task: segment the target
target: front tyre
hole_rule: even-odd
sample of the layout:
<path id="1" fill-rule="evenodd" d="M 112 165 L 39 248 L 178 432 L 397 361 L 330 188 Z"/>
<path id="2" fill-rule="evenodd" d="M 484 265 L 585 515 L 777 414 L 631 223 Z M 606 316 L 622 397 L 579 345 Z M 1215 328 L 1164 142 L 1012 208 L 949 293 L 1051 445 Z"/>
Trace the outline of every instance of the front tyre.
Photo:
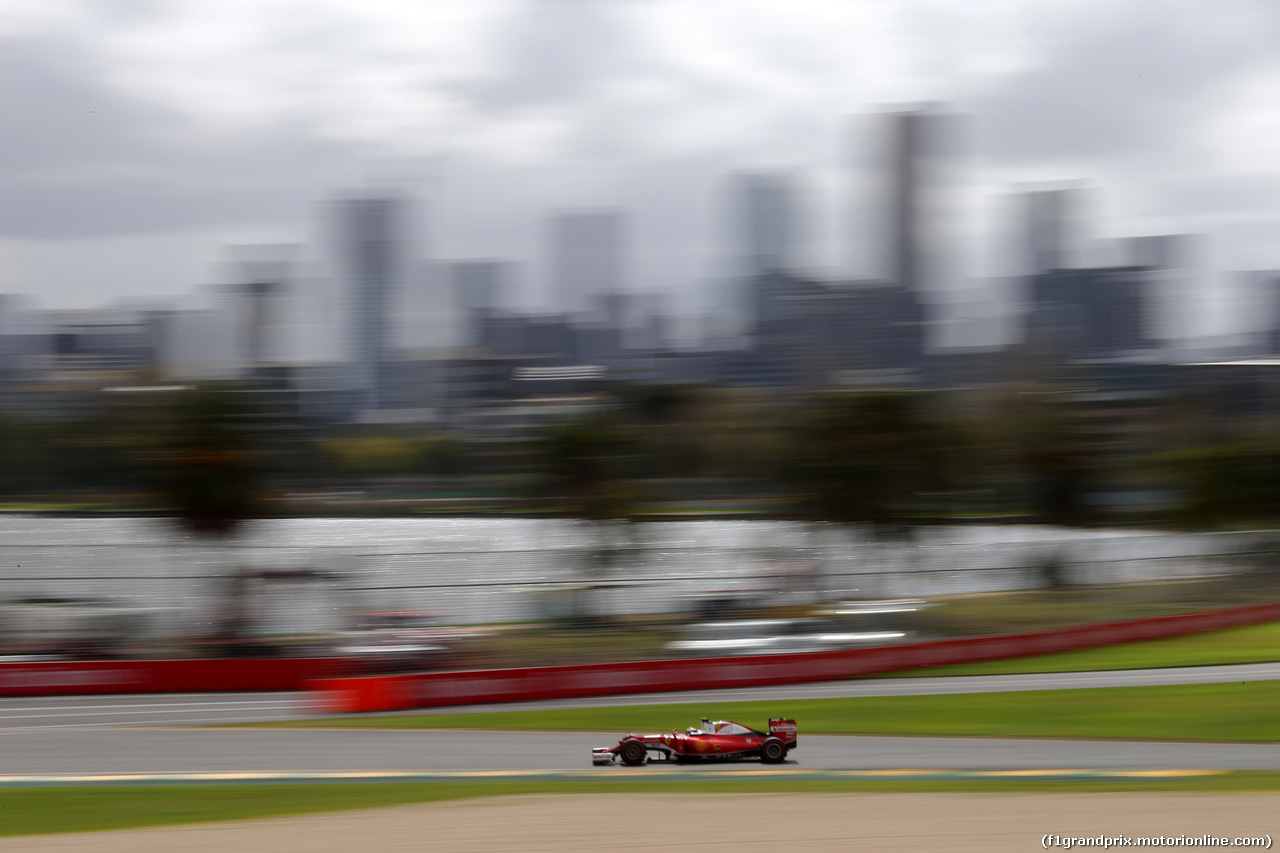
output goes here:
<path id="1" fill-rule="evenodd" d="M 644 744 L 638 741 L 629 741 L 623 745 L 619 751 L 619 755 L 623 763 L 629 766 L 640 766 L 644 764 L 647 756 Z"/>
<path id="2" fill-rule="evenodd" d="M 770 738 L 762 745 L 760 754 L 762 762 L 772 764 L 782 763 L 786 759 L 787 750 L 784 742 L 775 738 Z"/>

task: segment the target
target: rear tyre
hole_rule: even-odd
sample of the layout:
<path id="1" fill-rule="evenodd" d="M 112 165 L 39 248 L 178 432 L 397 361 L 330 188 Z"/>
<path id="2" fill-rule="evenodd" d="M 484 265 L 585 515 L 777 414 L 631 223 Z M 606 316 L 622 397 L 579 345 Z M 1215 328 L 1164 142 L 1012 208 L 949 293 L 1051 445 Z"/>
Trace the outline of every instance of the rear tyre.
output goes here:
<path id="1" fill-rule="evenodd" d="M 785 760 L 787 752 L 784 742 L 776 738 L 772 738 L 765 741 L 761 749 L 761 759 L 764 763 L 768 763 L 772 764 L 781 763 Z"/>
<path id="2" fill-rule="evenodd" d="M 644 764 L 647 756 L 644 744 L 638 741 L 629 741 L 623 745 L 619 752 L 619 755 L 623 763 L 629 766 L 639 766 Z"/>

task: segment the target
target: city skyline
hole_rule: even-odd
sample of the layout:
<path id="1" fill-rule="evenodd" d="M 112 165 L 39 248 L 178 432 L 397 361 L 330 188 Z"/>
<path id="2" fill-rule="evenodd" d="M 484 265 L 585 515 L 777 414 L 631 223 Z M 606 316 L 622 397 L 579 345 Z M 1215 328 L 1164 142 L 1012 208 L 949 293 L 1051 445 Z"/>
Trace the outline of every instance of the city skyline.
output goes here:
<path id="1" fill-rule="evenodd" d="M 1017 185 L 1083 179 L 1103 188 L 1104 205 L 1090 215 L 1096 236 L 1207 233 L 1206 285 L 1220 291 L 1230 271 L 1278 268 L 1280 164 L 1267 82 L 1280 72 L 1275 45 L 1280 13 L 1262 4 L 1227 2 L 1215 7 L 1209 28 L 1191 3 L 1048 2 L 1043 4 L 863 3 L 753 4 L 622 3 L 468 4 L 467 11 L 422 11 L 382 2 L 351 10 L 335 4 L 278 5 L 270 12 L 249 4 L 8 2 L 0 36 L 0 98 L 15 129 L 0 147 L 0 292 L 29 294 L 51 309 L 109 305 L 123 298 L 182 298 L 211 282 L 224 246 L 256 242 L 316 244 L 318 205 L 344 188 L 404 184 L 427 205 L 424 233 L 434 258 L 498 257 L 545 270 L 544 216 L 555 209 L 617 207 L 634 223 L 632 288 L 672 294 L 732 273 L 734 241 L 722 206 L 731 174 L 740 170 L 791 171 L 804 177 L 794 252 L 798 265 L 824 275 L 858 277 L 877 274 L 876 171 L 857 126 L 868 104 L 940 102 L 973 120 L 957 147 L 964 164 L 960 280 L 1006 275 L 1016 267 L 1017 224 L 1000 207 Z M 551 302 L 545 275 L 524 282 L 530 309 Z"/>
<path id="2" fill-rule="evenodd" d="M 664 295 L 625 286 L 632 273 L 628 211 L 617 208 L 586 208 L 543 211 L 541 256 L 532 274 L 517 276 L 524 289 L 510 287 L 511 272 L 524 265 L 509 258 L 437 258 L 424 251 L 420 218 L 409 211 L 417 204 L 403 189 L 385 188 L 342 191 L 317 207 L 323 221 L 319 241 L 311 244 L 253 244 L 220 246 L 218 282 L 169 302 L 131 295 L 106 305 L 51 309 L 19 300 L 10 310 L 29 308 L 52 314 L 105 310 L 228 309 L 227 294 L 244 303 L 230 313 L 288 310 L 294 329 L 312 326 L 311 344 L 293 332 L 271 345 L 291 360 L 350 360 L 369 376 L 394 352 L 465 345 L 471 310 L 604 318 L 612 301 Z M 958 117 L 925 105 L 878 115 L 882 146 L 878 153 L 885 177 L 872 201 L 883 210 L 867 238 L 881 276 L 807 268 L 791 261 L 798 208 L 804 207 L 802 177 L 789 170 L 739 170 L 723 176 L 733 191 L 724 226 L 736 236 L 734 268 L 719 281 L 697 281 L 708 312 L 688 319 L 702 322 L 727 307 L 714 302 L 717 284 L 739 295 L 729 301 L 730 317 L 743 310 L 744 291 L 756 276 L 777 271 L 839 288 L 877 283 L 898 286 L 933 304 L 931 326 L 963 324 L 945 317 L 947 299 L 974 294 L 973 280 L 951 293 L 939 272 L 948 262 L 946 240 L 935 239 L 954 224 L 938 220 L 938 200 L 954 190 L 944 165 L 955 155 L 941 131 Z M 1056 269 L 1098 270 L 1141 265 L 1163 273 L 1144 316 L 1153 329 L 1147 346 L 1178 345 L 1163 331 L 1180 286 L 1185 289 L 1198 235 L 1096 236 L 1097 222 L 1090 214 L 1099 188 L 1078 182 L 1010 187 L 1017 204 L 1010 221 L 1017 275 L 1003 278 L 1025 284 L 1023 295 L 999 293 L 1000 282 L 968 307 L 980 322 L 998 315 L 1007 329 L 974 342 L 932 335 L 928 347 L 1005 346 L 1026 340 L 1025 322 L 1036 311 L 1031 278 Z M 1277 278 L 1270 270 L 1239 273 L 1255 314 L 1237 343 L 1273 332 L 1272 317 L 1280 315 L 1280 299 L 1266 283 Z M 530 280 L 541 285 L 551 302 L 528 302 Z M 461 281 L 471 278 L 486 292 L 474 305 Z M 245 289 L 270 289 L 269 302 Z"/>

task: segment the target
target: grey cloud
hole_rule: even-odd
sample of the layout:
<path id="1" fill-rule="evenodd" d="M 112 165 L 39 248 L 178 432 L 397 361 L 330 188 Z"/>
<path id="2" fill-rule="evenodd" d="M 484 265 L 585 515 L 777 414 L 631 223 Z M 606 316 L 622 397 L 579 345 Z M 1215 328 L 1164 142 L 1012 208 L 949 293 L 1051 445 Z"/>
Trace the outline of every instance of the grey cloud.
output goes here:
<path id="1" fill-rule="evenodd" d="M 22 177 L 0 183 L 0 235 L 16 238 L 59 240 L 118 236 L 226 224 L 257 224 L 298 221 L 327 183 L 321 174 L 309 181 L 304 175 L 290 176 L 268 173 L 246 164 L 233 181 L 206 180 L 207 176 L 165 177 L 138 175 L 123 177 L 98 176 L 74 180 L 47 180 L 36 177 Z M 224 163 L 223 171 L 236 171 Z"/>
<path id="2" fill-rule="evenodd" d="M 1019 161 L 1087 158 L 1168 147 L 1173 140 L 1195 131 L 1216 106 L 1215 98 L 1237 76 L 1276 58 L 1275 47 L 1280 16 L 1257 5 L 1227 0 L 1212 5 L 1158 2 L 1113 4 L 1109 19 L 1086 18 L 1077 28 L 1064 30 L 1048 40 L 1050 52 L 1033 72 L 1004 78 L 995 87 L 964 105 L 983 118 L 984 151 L 995 160 Z"/>
<path id="3" fill-rule="evenodd" d="M 484 109 L 498 111 L 577 101 L 604 80 L 640 60 L 635 40 L 622 13 L 634 2 L 592 2 L 588 0 L 528 0 L 504 25 L 496 37 L 497 65 L 486 79 L 457 85 L 458 92 Z"/>
<path id="4" fill-rule="evenodd" d="M 344 145 L 316 138 L 304 127 L 284 125 L 265 130 L 213 133 L 182 117 L 114 91 L 102 81 L 91 52 L 72 40 L 42 39 L 0 41 L 0 110 L 10 131 L 0 136 L 0 236 L 43 239 L 69 239 L 120 235 L 235 222 L 263 223 L 283 217 L 295 222 L 318 192 L 343 180 L 354 157 Z"/>
<path id="5" fill-rule="evenodd" d="M 4 115 L 8 131 L 0 136 L 0 178 L 38 171 L 74 167 L 148 154 L 151 144 L 147 134 L 166 130 L 170 123 L 164 114 L 120 97 L 97 82 L 94 65 L 73 42 L 43 38 L 0 40 L 0 115 Z"/>
<path id="6" fill-rule="evenodd" d="M 1157 195 L 1161 210 L 1169 214 L 1192 217 L 1224 214 L 1247 217 L 1264 217 L 1269 220 L 1274 220 L 1277 199 L 1280 195 L 1280 175 L 1242 175 L 1220 176 L 1195 175 L 1176 178 L 1160 184 Z"/>
<path id="7" fill-rule="evenodd" d="M 134 24 L 163 17 L 169 12 L 172 4 L 161 0 L 94 0 L 88 10 L 98 18 L 111 24 Z"/>

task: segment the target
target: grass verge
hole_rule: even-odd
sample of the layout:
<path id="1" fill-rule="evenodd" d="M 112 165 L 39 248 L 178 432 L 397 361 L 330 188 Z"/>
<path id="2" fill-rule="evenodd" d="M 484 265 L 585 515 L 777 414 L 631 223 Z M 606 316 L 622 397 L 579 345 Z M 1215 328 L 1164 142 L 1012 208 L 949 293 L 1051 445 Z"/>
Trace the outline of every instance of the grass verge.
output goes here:
<path id="1" fill-rule="evenodd" d="M 1141 780 L 912 780 L 908 779 L 807 781 L 751 780 L 705 780 L 694 775 L 676 780 L 666 778 L 611 780 L 604 782 L 573 782 L 349 783 L 196 785 L 38 788 L 5 789 L 0 800 L 0 837 L 109 830 L 317 813 L 489 796 L 639 792 L 659 793 L 888 792 L 1134 792 L 1151 793 L 1183 791 L 1230 793 L 1280 790 L 1280 772 L 1241 772 L 1210 776 Z"/>
<path id="2" fill-rule="evenodd" d="M 545 730 L 637 732 L 687 726 L 704 715 L 761 725 L 771 716 L 785 715 L 797 719 L 802 734 L 844 734 L 1100 738 L 1250 742 L 1280 742 L 1280 681 L 916 696 L 904 696 L 682 704 L 488 712 L 480 713 L 332 717 L 261 725 L 276 727 L 302 727 Z"/>
<path id="3" fill-rule="evenodd" d="M 1136 642 L 1106 647 L 970 664 L 962 664 L 904 671 L 890 674 L 883 677 L 957 676 L 978 675 L 1112 670 L 1258 663 L 1280 661 L 1280 621 L 1264 624 L 1188 636 Z"/>

